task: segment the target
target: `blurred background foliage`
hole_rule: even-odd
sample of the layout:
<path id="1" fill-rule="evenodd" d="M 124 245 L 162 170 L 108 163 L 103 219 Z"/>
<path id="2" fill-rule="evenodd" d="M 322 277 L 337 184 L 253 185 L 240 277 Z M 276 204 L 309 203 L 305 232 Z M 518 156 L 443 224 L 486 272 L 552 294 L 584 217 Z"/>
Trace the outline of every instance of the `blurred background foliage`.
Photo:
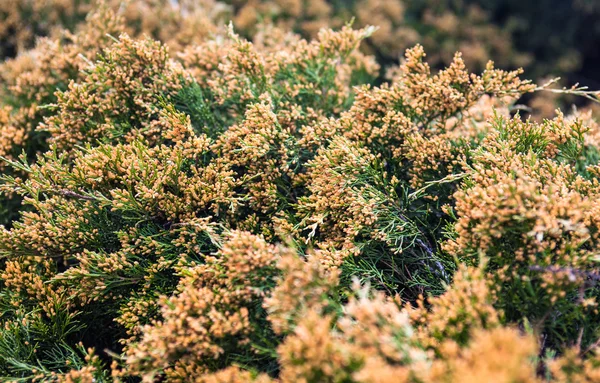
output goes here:
<path id="1" fill-rule="evenodd" d="M 600 41 L 600 0 L 541 0 L 533 1 L 511 0 L 104 0 L 123 15 L 130 35 L 136 36 L 147 34 L 175 48 L 199 42 L 232 21 L 238 33 L 248 38 L 260 36 L 266 25 L 273 24 L 285 30 L 296 32 L 306 38 L 314 38 L 322 27 L 338 28 L 350 22 L 357 28 L 375 24 L 380 29 L 362 46 L 364 51 L 375 56 L 381 65 L 380 82 L 390 78 L 389 71 L 397 66 L 404 50 L 418 43 L 425 47 L 430 65 L 439 69 L 451 62 L 455 52 L 461 52 L 469 70 L 481 71 L 489 59 L 502 69 L 525 68 L 525 76 L 541 84 L 560 76 L 558 87 L 570 87 L 576 84 L 600 90 L 600 52 L 597 48 Z M 64 36 L 64 30 L 75 31 L 81 28 L 89 11 L 95 7 L 97 0 L 1 0 L 0 5 L 0 60 L 15 57 L 33 47 L 37 38 L 45 36 Z M 527 106 L 522 113 L 537 120 L 554 117 L 556 107 L 567 111 L 573 105 L 586 106 L 586 99 L 542 92 L 518 101 Z"/>
<path id="2" fill-rule="evenodd" d="M 222 6 L 215 23 L 233 20 L 236 27 L 247 35 L 252 35 L 261 23 L 270 22 L 286 27 L 307 37 L 314 37 L 321 27 L 339 27 L 354 18 L 354 26 L 376 25 L 380 30 L 371 37 L 366 49 L 372 51 L 384 66 L 396 63 L 405 49 L 420 42 L 430 54 L 429 60 L 442 66 L 450 62 L 455 51 L 461 51 L 472 70 L 480 70 L 490 58 L 503 68 L 524 67 L 530 77 L 562 76 L 571 82 L 579 82 L 595 88 L 600 87 L 600 73 L 597 69 L 600 57 L 597 47 L 600 40 L 600 23 L 596 22 L 600 13 L 600 2 L 596 0 L 542 0 L 532 1 L 510 0 L 225 0 L 215 3 Z M 2 0 L 0 4 L 0 57 L 5 59 L 33 46 L 37 37 L 52 35 L 63 29 L 74 30 L 93 6 L 92 0 Z M 127 8 L 131 26 L 152 34 L 151 22 L 138 16 L 145 10 L 161 10 L 172 7 L 178 0 L 108 0 L 116 7 Z M 185 0 L 178 3 L 183 8 L 191 8 L 189 4 Z M 161 17 L 169 18 L 168 14 L 161 13 Z M 196 3 L 214 3 L 204 0 Z M 215 9 L 214 4 L 205 9 Z"/>

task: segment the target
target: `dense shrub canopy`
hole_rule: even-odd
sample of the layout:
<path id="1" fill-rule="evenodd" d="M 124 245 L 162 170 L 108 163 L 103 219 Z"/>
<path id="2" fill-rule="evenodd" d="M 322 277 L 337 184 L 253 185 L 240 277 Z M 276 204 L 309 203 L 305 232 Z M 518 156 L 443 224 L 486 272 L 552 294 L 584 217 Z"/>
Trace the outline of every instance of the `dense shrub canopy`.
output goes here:
<path id="1" fill-rule="evenodd" d="M 312 1 L 309 6 L 277 1 L 234 2 L 228 6 L 215 2 L 131 1 L 117 8 L 113 2 L 41 2 L 26 0 L 0 5 L 12 43 L 21 53 L 0 65 L 0 195 L 0 381 L 114 382 L 482 382 L 600 381 L 598 294 L 600 235 L 600 129 L 589 111 L 563 114 L 538 122 L 520 117 L 514 104 L 524 95 L 540 90 L 518 70 L 501 70 L 469 50 L 472 42 L 504 40 L 477 7 L 460 3 L 461 16 L 482 27 L 459 39 L 466 54 L 433 50 L 430 62 L 421 43 L 407 50 L 398 66 L 381 58 L 395 53 L 397 36 L 428 45 L 428 34 L 401 22 L 417 10 L 377 1 L 358 1 L 349 8 L 358 15 L 355 26 L 344 25 L 340 4 Z M 457 20 L 435 1 L 419 11 L 426 24 L 454 30 Z M 364 25 L 371 9 L 380 11 L 382 30 Z M 512 54 L 503 65 L 526 64 Z M 321 28 L 331 14 L 335 29 Z M 21 28 L 27 13 L 34 28 Z M 36 34 L 51 36 L 31 42 Z M 268 13 L 273 22 L 259 22 Z"/>

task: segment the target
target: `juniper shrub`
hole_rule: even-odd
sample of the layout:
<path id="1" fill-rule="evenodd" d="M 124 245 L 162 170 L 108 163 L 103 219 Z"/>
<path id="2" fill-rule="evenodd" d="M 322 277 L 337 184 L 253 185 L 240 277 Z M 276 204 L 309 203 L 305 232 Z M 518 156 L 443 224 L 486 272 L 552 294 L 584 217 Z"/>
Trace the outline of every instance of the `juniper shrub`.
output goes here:
<path id="1" fill-rule="evenodd" d="M 334 12 L 325 2 L 290 3 L 279 23 L 259 27 L 253 41 L 215 23 L 223 9 L 209 1 L 182 3 L 163 19 L 147 18 L 147 9 L 100 7 L 75 31 L 51 36 L 3 66 L 0 118 L 1 191 L 7 203 L 0 239 L 0 374 L 5 381 L 331 382 L 592 381 L 598 376 L 597 250 L 598 246 L 598 124 L 582 113 L 537 123 L 511 115 L 511 104 L 537 86 L 520 78 L 522 70 L 504 71 L 487 62 L 480 74 L 471 73 L 459 52 L 444 70 L 431 69 L 421 44 L 407 50 L 403 62 L 390 73 L 390 82 L 373 85 L 380 69 L 374 57 L 360 49 L 364 42 L 390 50 L 372 27 L 311 30 L 316 24 L 286 25 L 294 16 L 319 9 Z M 248 19 L 265 11 L 265 1 L 249 8 L 235 3 L 232 9 Z M 401 18 L 404 10 L 390 8 L 388 15 Z M 308 41 L 288 28 L 315 36 Z M 135 2 L 154 9 L 164 3 Z"/>

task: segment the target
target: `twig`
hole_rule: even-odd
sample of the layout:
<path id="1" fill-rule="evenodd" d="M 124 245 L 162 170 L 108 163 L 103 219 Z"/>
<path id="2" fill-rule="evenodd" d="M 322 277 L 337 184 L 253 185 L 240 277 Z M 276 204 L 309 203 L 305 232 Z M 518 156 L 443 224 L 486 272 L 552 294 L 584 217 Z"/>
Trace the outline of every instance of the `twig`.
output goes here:
<path id="1" fill-rule="evenodd" d="M 563 87 L 562 89 L 550 88 L 552 85 L 557 84 L 561 77 L 557 77 L 550 80 L 544 84 L 535 88 L 534 91 L 545 91 L 557 94 L 564 94 L 573 95 L 586 98 L 596 103 L 600 103 L 600 91 L 590 91 L 587 86 L 581 86 L 577 83 L 570 88 Z"/>
<path id="2" fill-rule="evenodd" d="M 466 178 L 471 173 L 463 172 L 465 173 L 451 174 L 441 179 L 427 182 L 424 186 L 419 189 L 408 195 L 408 198 L 412 200 L 416 199 L 426 190 L 430 187 L 435 185 L 449 183 L 457 181 Z"/>
<path id="3" fill-rule="evenodd" d="M 583 327 L 581 327 L 579 331 L 579 332 L 576 345 L 575 346 L 578 351 L 581 352 L 581 348 L 584 332 L 585 328 Z"/>
<path id="4" fill-rule="evenodd" d="M 58 191 L 59 194 L 65 197 L 75 198 L 83 200 L 92 201 L 98 200 L 94 197 L 90 196 L 86 196 L 66 189 L 62 189 Z"/>
<path id="5" fill-rule="evenodd" d="M 589 346 L 581 353 L 579 354 L 582 356 L 586 354 L 599 346 L 600 346 L 600 339 L 599 339 L 594 342 L 594 343 Z"/>

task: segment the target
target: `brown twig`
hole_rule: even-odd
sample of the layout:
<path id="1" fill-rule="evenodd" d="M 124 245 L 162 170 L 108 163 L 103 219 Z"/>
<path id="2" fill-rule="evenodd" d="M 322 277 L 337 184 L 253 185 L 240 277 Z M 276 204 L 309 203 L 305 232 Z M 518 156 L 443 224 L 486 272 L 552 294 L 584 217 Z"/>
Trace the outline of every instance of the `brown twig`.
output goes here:
<path id="1" fill-rule="evenodd" d="M 62 196 L 70 198 L 75 198 L 83 200 L 91 201 L 95 201 L 97 200 L 95 197 L 83 195 L 66 189 L 62 189 L 57 192 Z"/>

